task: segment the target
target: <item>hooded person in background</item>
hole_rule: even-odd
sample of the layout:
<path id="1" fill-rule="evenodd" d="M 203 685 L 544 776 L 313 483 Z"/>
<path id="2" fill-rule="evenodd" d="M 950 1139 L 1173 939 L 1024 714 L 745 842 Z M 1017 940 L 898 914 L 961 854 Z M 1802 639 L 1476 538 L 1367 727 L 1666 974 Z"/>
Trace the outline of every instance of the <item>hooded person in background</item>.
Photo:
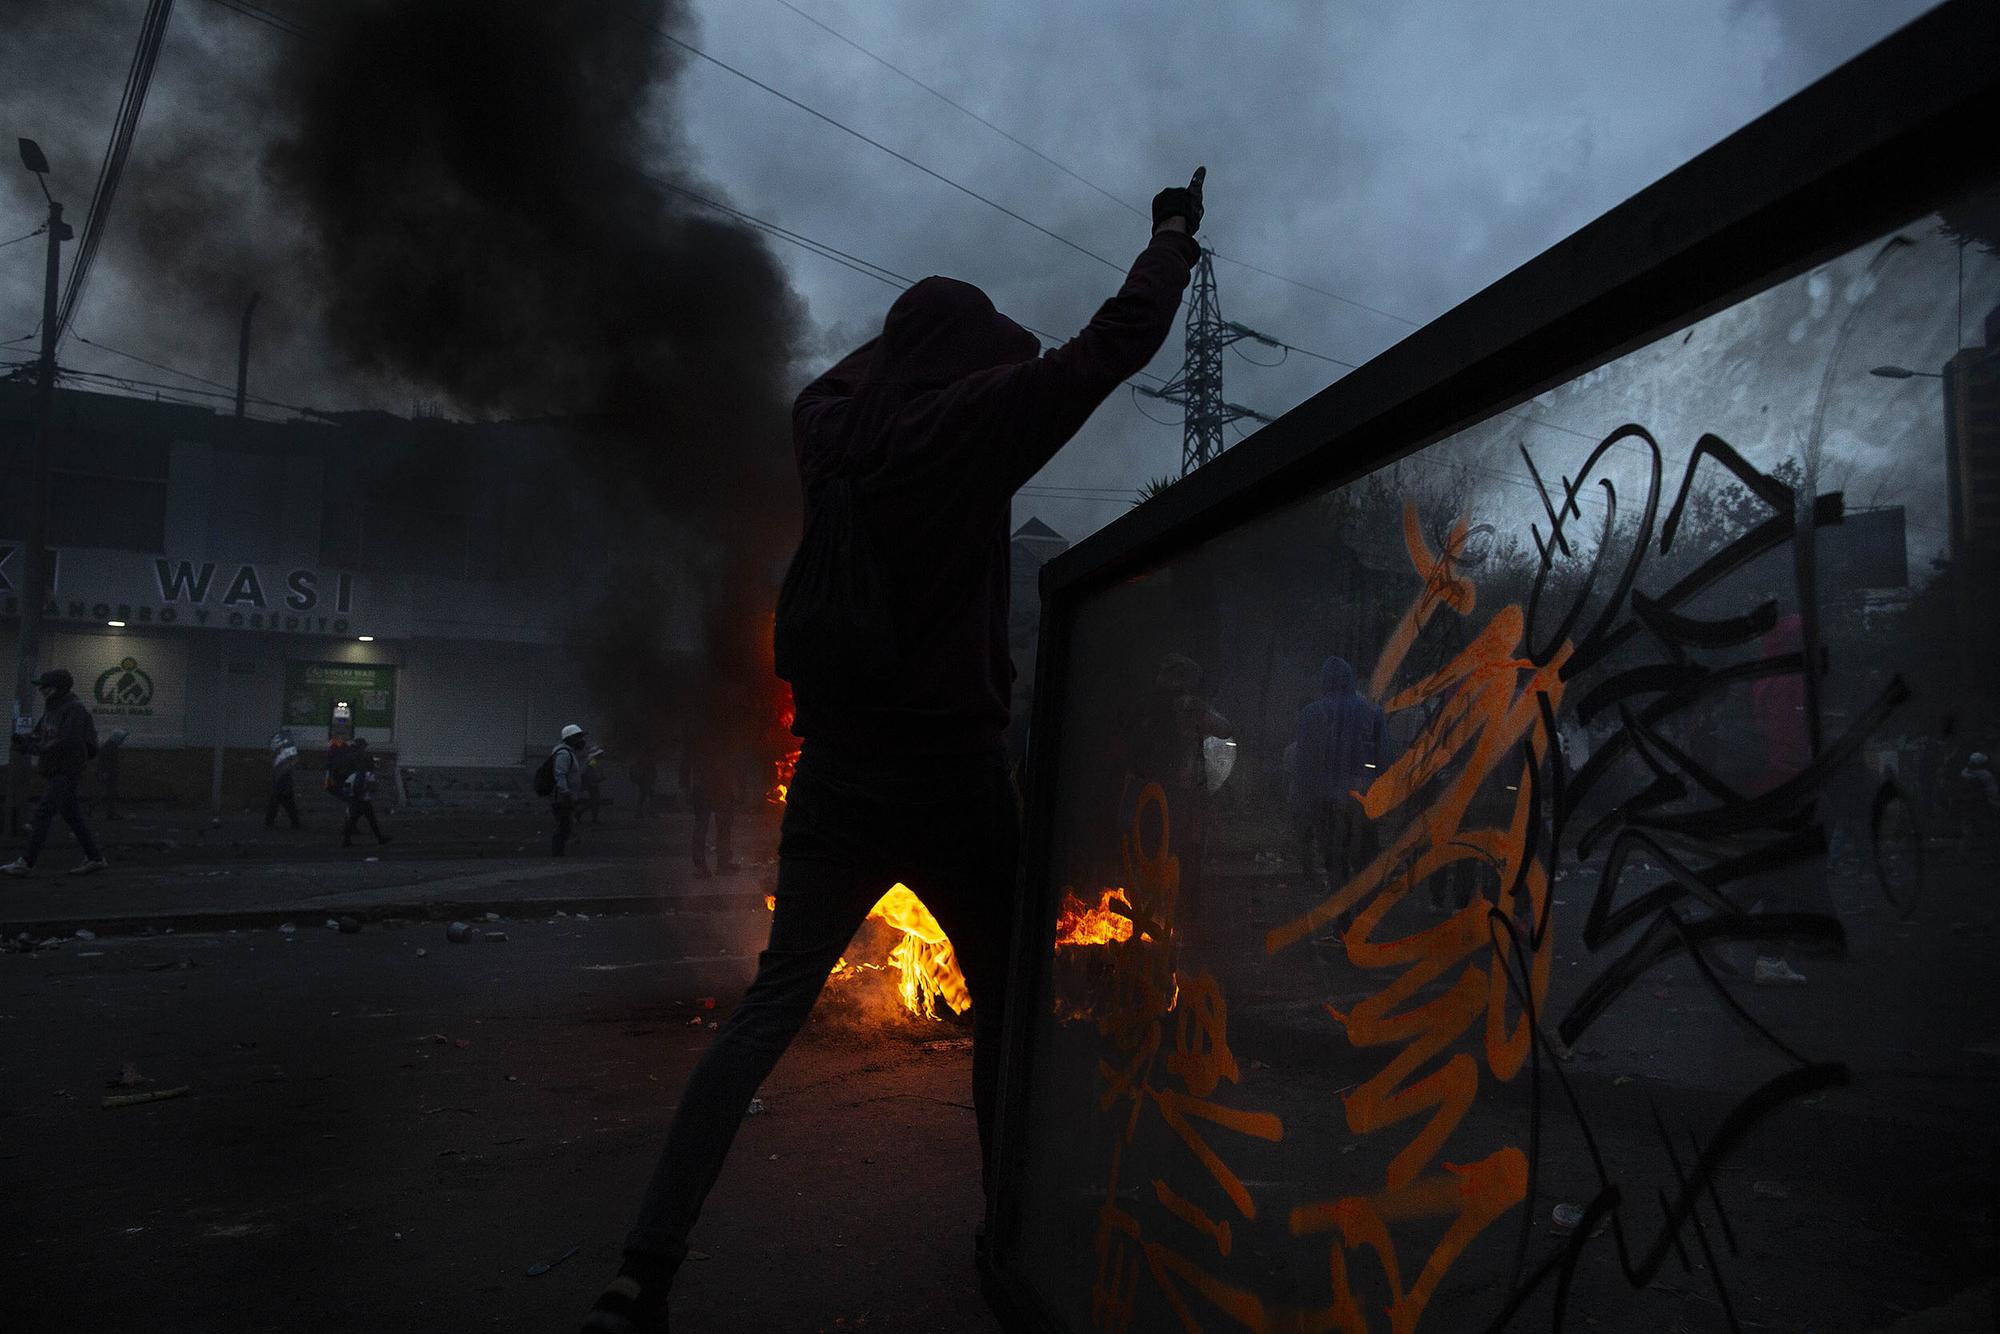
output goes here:
<path id="1" fill-rule="evenodd" d="M 575 820 L 578 804 L 585 793 L 584 775 L 587 734 L 580 725 L 572 723 L 562 729 L 560 741 L 552 752 L 554 789 L 551 799 L 556 825 L 552 839 L 552 856 L 563 856 L 570 841 L 575 834 Z"/>
<path id="2" fill-rule="evenodd" d="M 295 797 L 295 772 L 300 753 L 290 733 L 281 729 L 271 739 L 269 746 L 271 761 L 268 795 L 264 818 L 266 828 L 274 828 L 278 813 L 282 810 L 287 814 L 292 830 L 301 828 L 301 820 Z"/>
<path id="3" fill-rule="evenodd" d="M 7 876 L 24 877 L 30 874 L 58 813 L 73 832 L 86 860 L 71 870 L 71 874 L 91 874 L 105 869 L 107 865 L 84 821 L 77 800 L 78 788 L 88 762 L 98 751 L 94 721 L 87 707 L 73 693 L 73 677 L 67 669 L 53 668 L 34 679 L 46 703 L 42 719 L 26 734 L 12 736 L 13 749 L 35 759 L 45 787 L 31 820 L 28 841 L 22 856 L 0 868 Z"/>
<path id="4" fill-rule="evenodd" d="M 348 807 L 348 814 L 343 830 L 343 847 L 351 847 L 359 823 L 365 820 L 380 845 L 386 845 L 392 838 L 383 833 L 376 818 L 373 799 L 377 778 L 374 759 L 365 736 L 351 742 L 347 775 L 342 786 Z"/>
<path id="5" fill-rule="evenodd" d="M 877 899 L 898 879 L 916 888 L 950 938 L 971 993 L 974 1022 L 973 1089 L 984 1180 L 988 1179 L 1018 838 L 1018 802 L 1005 762 L 1012 673 L 1007 650 L 1010 500 L 1121 383 L 1148 363 L 1167 337 L 1198 251 L 1202 172 L 1187 187 L 1162 191 L 1153 202 L 1153 234 L 1121 289 L 1071 342 L 1049 353 L 973 285 L 927 277 L 895 299 L 880 334 L 805 388 L 794 405 L 794 451 L 806 497 L 808 533 L 816 515 L 839 515 L 842 490 L 851 493 L 854 523 L 878 576 L 896 651 L 887 669 L 858 684 L 794 672 L 795 732 L 802 744 L 782 823 L 774 914 L 756 978 L 690 1076 L 626 1249 L 624 1267 L 585 1320 L 586 1332 L 664 1331 L 668 1288 L 688 1251 L 688 1235 L 719 1172 L 749 1101 L 805 1021 L 829 973 Z"/>
<path id="6" fill-rule="evenodd" d="M 1303 837 L 1302 861 L 1309 876 L 1323 869 L 1330 889 L 1337 889 L 1372 857 L 1369 822 L 1354 793 L 1365 789 L 1390 761 L 1384 711 L 1357 691 L 1355 671 L 1344 658 L 1329 655 L 1321 665 L 1321 695 L 1301 709 L 1295 725 L 1295 822 Z"/>

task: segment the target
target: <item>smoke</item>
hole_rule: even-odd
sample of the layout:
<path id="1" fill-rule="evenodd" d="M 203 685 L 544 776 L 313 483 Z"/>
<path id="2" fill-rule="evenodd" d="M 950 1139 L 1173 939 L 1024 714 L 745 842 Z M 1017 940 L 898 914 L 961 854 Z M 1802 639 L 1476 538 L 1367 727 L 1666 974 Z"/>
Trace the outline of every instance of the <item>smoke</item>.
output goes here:
<path id="1" fill-rule="evenodd" d="M 671 682 L 696 695 L 769 674 L 768 633 L 776 573 L 799 531 L 787 414 L 805 331 L 804 310 L 760 234 L 665 187 L 677 184 L 719 200 L 677 127 L 678 81 L 689 58 L 660 35 L 698 36 L 685 0 L 265 0 L 283 31 L 209 4 L 176 5 L 154 88 L 77 330 L 134 348 L 188 348 L 190 329 L 213 341 L 173 360 L 232 365 L 237 317 L 258 290 L 251 388 L 323 406 L 428 399 L 461 418 L 544 422 L 547 509 L 503 537 L 515 549 L 575 553 L 543 573 L 574 602 L 574 635 L 598 706 L 595 732 L 658 746 L 674 729 L 649 715 L 631 681 Z M 35 0 L 14 13 L 0 71 L 14 87 L 45 87 L 52 68 L 103 98 L 23 104 L 18 131 L 40 139 L 77 224 L 143 7 L 130 0 Z M 11 214 L 32 217 L 41 205 L 16 171 L 0 187 Z M 426 478 L 404 503 L 454 482 L 413 456 L 399 472 Z M 705 630 L 707 664 L 688 664 L 673 626 Z M 410 450 L 429 457 L 438 441 L 408 431 Z M 144 275 L 145 301 L 129 301 L 128 275 Z"/>

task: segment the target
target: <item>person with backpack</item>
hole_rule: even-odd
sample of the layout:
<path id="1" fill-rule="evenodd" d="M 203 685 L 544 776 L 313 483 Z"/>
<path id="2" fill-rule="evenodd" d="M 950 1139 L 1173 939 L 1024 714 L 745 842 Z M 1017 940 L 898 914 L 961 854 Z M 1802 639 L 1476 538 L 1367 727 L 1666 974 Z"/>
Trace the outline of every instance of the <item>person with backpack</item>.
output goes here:
<path id="1" fill-rule="evenodd" d="M 916 890 L 947 932 L 971 993 L 974 1021 L 973 1098 L 987 1183 L 1014 898 L 1019 809 L 1004 750 L 1012 688 L 1007 631 L 1011 498 L 1164 343 L 1201 250 L 1192 237 L 1202 217 L 1202 170 L 1185 186 L 1162 191 L 1153 201 L 1152 235 L 1120 289 L 1067 344 L 1048 353 L 975 286 L 935 275 L 914 284 L 891 304 L 880 334 L 805 388 L 794 404 L 792 442 L 805 498 L 805 529 L 779 597 L 773 640 L 778 674 L 792 683 L 800 754 L 783 817 L 774 910 L 756 978 L 688 1079 L 617 1276 L 584 1320 L 590 1334 L 666 1329 L 668 1293 L 704 1199 L 717 1179 L 747 1104 L 806 1020 L 828 974 L 879 896 L 898 878 Z"/>
<path id="2" fill-rule="evenodd" d="M 93 874 L 108 867 L 82 816 L 78 801 L 78 788 L 89 760 L 98 753 L 97 731 L 89 710 L 73 693 L 74 678 L 68 670 L 55 667 L 34 679 L 46 703 L 42 719 L 27 733 L 12 736 L 13 749 L 36 760 L 37 769 L 44 779 L 44 791 L 31 819 L 26 848 L 20 857 L 0 867 L 0 872 L 17 878 L 30 875 L 58 813 L 71 829 L 85 858 L 70 874 Z"/>
<path id="3" fill-rule="evenodd" d="M 267 829 L 274 828 L 277 816 L 281 810 L 287 815 L 292 829 L 297 830 L 302 824 L 295 793 L 295 773 L 299 752 L 290 731 L 281 729 L 270 740 L 271 769 L 264 823 Z"/>
<path id="4" fill-rule="evenodd" d="M 348 754 L 343 791 L 349 809 L 343 831 L 343 847 L 353 847 L 353 837 L 361 821 L 365 820 L 380 845 L 386 845 L 392 838 L 382 832 L 376 817 L 373 801 L 376 779 L 374 758 L 368 747 L 366 737 L 357 738 L 345 748 Z"/>
<path id="5" fill-rule="evenodd" d="M 560 740 L 537 770 L 534 779 L 535 794 L 550 799 L 556 823 L 552 841 L 552 855 L 562 857 L 575 831 L 575 819 L 578 803 L 585 793 L 585 778 L 587 734 L 582 727 L 571 722 L 562 729 Z"/>

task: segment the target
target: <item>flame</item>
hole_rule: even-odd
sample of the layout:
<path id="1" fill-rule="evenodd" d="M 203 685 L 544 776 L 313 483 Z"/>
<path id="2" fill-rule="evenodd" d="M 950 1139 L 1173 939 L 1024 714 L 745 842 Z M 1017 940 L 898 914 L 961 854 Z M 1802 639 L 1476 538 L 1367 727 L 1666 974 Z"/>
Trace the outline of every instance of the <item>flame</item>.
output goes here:
<path id="1" fill-rule="evenodd" d="M 1096 907 L 1089 906 L 1072 891 L 1066 887 L 1056 923 L 1056 948 L 1083 945 L 1102 945 L 1130 940 L 1134 931 L 1130 901 L 1123 889 L 1114 887 L 1103 891 Z M 1114 902 L 1122 904 L 1126 911 L 1120 914 L 1111 907 Z"/>
<path id="2" fill-rule="evenodd" d="M 775 710 L 776 718 L 772 733 L 777 737 L 777 756 L 773 760 L 773 784 L 766 794 L 765 801 L 778 806 L 785 805 L 801 751 L 789 731 L 795 719 L 795 707 L 789 683 L 777 679 L 778 693 Z"/>
<path id="3" fill-rule="evenodd" d="M 828 979 L 838 981 L 858 975 L 862 971 L 896 971 L 898 992 L 910 1014 L 937 1019 L 936 1003 L 941 1000 L 955 1013 L 964 1013 L 971 1005 L 969 987 L 957 965 L 950 941 L 932 914 L 909 887 L 899 882 L 891 887 L 870 910 L 869 916 L 903 932 L 903 938 L 893 947 L 884 965 L 851 963 L 842 956 L 830 971 Z M 775 911 L 775 895 L 765 894 L 766 910 Z"/>

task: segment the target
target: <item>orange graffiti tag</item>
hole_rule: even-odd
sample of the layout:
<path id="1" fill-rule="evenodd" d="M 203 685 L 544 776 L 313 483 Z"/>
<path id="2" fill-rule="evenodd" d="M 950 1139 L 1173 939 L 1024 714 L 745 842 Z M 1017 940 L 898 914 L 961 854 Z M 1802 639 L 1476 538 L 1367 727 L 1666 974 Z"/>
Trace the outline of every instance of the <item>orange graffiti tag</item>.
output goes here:
<path id="1" fill-rule="evenodd" d="M 1465 1164 L 1436 1159 L 1477 1099 L 1481 1061 L 1456 1045 L 1484 1021 L 1478 1051 L 1494 1078 L 1510 1081 L 1526 1062 L 1532 1040 L 1525 1014 L 1509 1020 L 1508 931 L 1493 915 L 1511 919 L 1526 939 L 1545 910 L 1549 883 L 1543 859 L 1527 860 L 1529 821 L 1538 818 L 1531 795 L 1532 759 L 1502 770 L 1524 741 L 1547 753 L 1540 696 L 1559 706 L 1567 645 L 1539 669 L 1524 654 L 1525 617 L 1518 604 L 1502 608 L 1448 664 L 1391 695 L 1388 691 L 1429 619 L 1443 607 L 1467 617 L 1475 606 L 1475 589 L 1457 568 L 1470 527 L 1460 519 L 1439 554 L 1429 550 L 1412 503 L 1404 510 L 1404 540 L 1423 587 L 1393 633 L 1371 679 L 1371 693 L 1390 715 L 1436 703 L 1411 746 L 1359 796 L 1369 820 L 1409 809 L 1423 793 L 1434 793 L 1377 857 L 1311 909 L 1267 933 L 1269 954 L 1291 947 L 1350 910 L 1359 910 L 1342 937 L 1348 959 L 1359 968 L 1402 971 L 1345 1013 L 1326 1007 L 1354 1047 L 1399 1047 L 1380 1071 L 1342 1098 L 1347 1124 L 1357 1135 L 1374 1133 L 1416 1118 L 1423 1122 L 1390 1161 L 1381 1190 L 1296 1206 L 1288 1219 L 1293 1236 L 1338 1233 L 1330 1255 L 1331 1305 L 1297 1317 L 1296 1328 L 1363 1334 L 1373 1327 L 1349 1286 L 1346 1251 L 1372 1251 L 1392 1295 L 1386 1313 L 1392 1334 L 1413 1331 L 1439 1281 L 1476 1236 L 1526 1196 L 1527 1157 L 1511 1144 Z M 1461 860 L 1480 860 L 1497 871 L 1502 903 L 1490 902 L 1482 892 L 1450 919 L 1398 938 L 1377 940 L 1374 933 L 1397 904 L 1430 877 Z M 1430 1217 L 1451 1220 L 1409 1285 L 1387 1224 Z M 1482 787 L 1504 771 L 1517 791 L 1506 827 L 1466 828 L 1467 811 Z M 1547 989 L 1554 933 L 1545 933 L 1531 955 L 1528 989 L 1538 1006 Z M 1412 999 L 1456 970 L 1444 992 L 1420 1004 Z"/>
<path id="2" fill-rule="evenodd" d="M 1239 1067 L 1227 1041 L 1227 999 L 1214 977 L 1203 969 L 1183 978 L 1173 969 L 1181 864 L 1171 845 L 1171 823 L 1165 791 L 1155 782 L 1141 792 L 1129 835 L 1122 839 L 1134 931 L 1107 942 L 1111 997 L 1097 1020 L 1099 1030 L 1123 1055 L 1100 1062 L 1100 1111 L 1120 1118 L 1095 1240 L 1097 1272 L 1091 1295 L 1093 1327 L 1108 1334 L 1130 1330 L 1141 1277 L 1149 1272 L 1187 1331 L 1201 1330 L 1182 1290 L 1189 1287 L 1241 1322 L 1260 1329 L 1257 1298 L 1220 1282 L 1179 1250 L 1148 1237 L 1139 1218 L 1119 1202 L 1123 1158 L 1149 1105 L 1206 1172 L 1213 1188 L 1245 1219 L 1256 1218 L 1256 1205 L 1247 1186 L 1210 1142 L 1211 1127 L 1269 1142 L 1283 1141 L 1283 1123 L 1272 1113 L 1235 1108 L 1213 1098 L 1221 1084 L 1239 1081 Z M 1231 1225 L 1159 1178 L 1153 1179 L 1153 1195 L 1170 1219 L 1197 1234 L 1225 1258 L 1232 1251 Z M 1157 817 L 1157 842 L 1148 848 L 1143 833 L 1150 815 Z"/>

